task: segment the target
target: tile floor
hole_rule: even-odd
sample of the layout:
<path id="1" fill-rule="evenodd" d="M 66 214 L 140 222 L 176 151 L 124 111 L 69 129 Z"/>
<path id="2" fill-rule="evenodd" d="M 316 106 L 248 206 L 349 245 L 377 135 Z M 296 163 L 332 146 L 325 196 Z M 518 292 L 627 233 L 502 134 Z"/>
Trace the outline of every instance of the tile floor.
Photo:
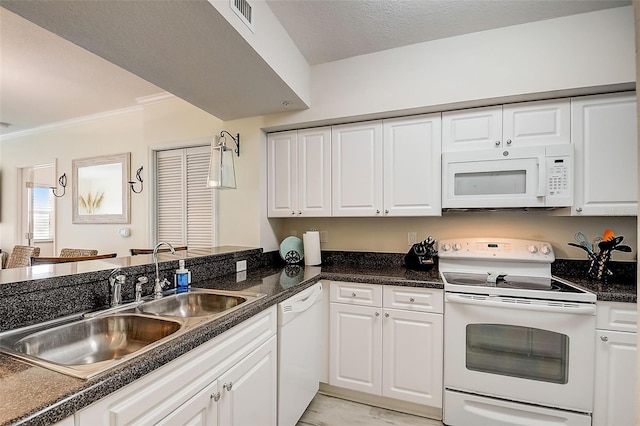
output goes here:
<path id="1" fill-rule="evenodd" d="M 317 394 L 299 421 L 297 426 L 401 426 L 442 426 L 443 424 L 439 421 L 411 415 L 349 401 L 320 394 Z"/>

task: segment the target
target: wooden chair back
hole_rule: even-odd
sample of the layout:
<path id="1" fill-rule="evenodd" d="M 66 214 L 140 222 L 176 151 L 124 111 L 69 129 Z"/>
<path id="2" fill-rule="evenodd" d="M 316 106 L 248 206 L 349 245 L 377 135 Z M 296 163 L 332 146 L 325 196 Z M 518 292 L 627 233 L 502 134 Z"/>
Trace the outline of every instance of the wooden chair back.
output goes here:
<path id="1" fill-rule="evenodd" d="M 46 264 L 53 264 L 62 263 L 77 262 L 91 260 L 99 260 L 111 258 L 115 258 L 117 255 L 117 253 L 112 253 L 108 254 L 104 254 L 91 256 L 61 257 L 31 257 L 31 265 Z"/>
<path id="2" fill-rule="evenodd" d="M 144 254 L 151 254 L 153 253 L 153 249 L 135 249 L 131 248 L 130 252 L 132 256 Z M 180 251 L 187 250 L 187 246 L 178 246 L 173 248 L 176 251 Z M 164 247 L 157 250 L 158 253 L 163 253 L 172 251 L 168 248 Z"/>

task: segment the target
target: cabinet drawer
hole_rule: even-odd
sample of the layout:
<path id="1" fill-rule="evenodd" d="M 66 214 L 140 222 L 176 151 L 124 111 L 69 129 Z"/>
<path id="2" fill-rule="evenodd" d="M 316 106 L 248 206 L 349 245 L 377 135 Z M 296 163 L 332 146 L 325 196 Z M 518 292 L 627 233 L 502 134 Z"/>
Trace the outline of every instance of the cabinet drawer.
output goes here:
<path id="1" fill-rule="evenodd" d="M 637 305 L 633 303 L 613 302 L 597 302 L 597 329 L 632 332 L 637 332 L 637 322 L 638 318 L 637 309 Z"/>
<path id="2" fill-rule="evenodd" d="M 383 302 L 385 308 L 393 308 L 414 311 L 437 313 L 443 313 L 443 290 L 439 289 L 424 288 L 395 286 L 383 286 Z"/>
<path id="3" fill-rule="evenodd" d="M 362 305 L 367 306 L 382 307 L 382 286 L 373 284 L 366 284 L 343 282 L 338 282 L 332 281 L 330 284 L 330 301 L 333 302 Z"/>

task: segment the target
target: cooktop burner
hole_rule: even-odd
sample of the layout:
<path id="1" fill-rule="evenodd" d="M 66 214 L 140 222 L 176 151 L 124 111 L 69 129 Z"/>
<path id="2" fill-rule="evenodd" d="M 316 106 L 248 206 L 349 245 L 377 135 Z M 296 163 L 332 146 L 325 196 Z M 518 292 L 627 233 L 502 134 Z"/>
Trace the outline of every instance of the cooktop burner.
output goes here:
<path id="1" fill-rule="evenodd" d="M 507 275 L 502 279 L 498 279 L 495 283 L 487 281 L 487 275 L 462 273 L 444 272 L 443 274 L 447 283 L 453 285 L 458 285 L 512 289 L 535 290 L 574 293 L 583 293 L 584 291 L 580 289 L 564 283 L 552 277 L 533 277 L 513 276 Z"/>

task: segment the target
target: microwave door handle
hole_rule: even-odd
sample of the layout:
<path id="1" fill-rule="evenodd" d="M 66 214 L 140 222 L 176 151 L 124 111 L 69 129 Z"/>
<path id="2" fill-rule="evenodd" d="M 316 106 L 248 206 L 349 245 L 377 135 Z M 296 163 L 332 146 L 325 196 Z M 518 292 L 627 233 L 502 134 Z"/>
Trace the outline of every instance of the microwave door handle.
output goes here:
<path id="1" fill-rule="evenodd" d="M 546 179 L 547 181 L 546 172 L 546 161 L 545 157 L 538 156 L 538 186 L 537 197 L 544 197 L 546 194 Z"/>

